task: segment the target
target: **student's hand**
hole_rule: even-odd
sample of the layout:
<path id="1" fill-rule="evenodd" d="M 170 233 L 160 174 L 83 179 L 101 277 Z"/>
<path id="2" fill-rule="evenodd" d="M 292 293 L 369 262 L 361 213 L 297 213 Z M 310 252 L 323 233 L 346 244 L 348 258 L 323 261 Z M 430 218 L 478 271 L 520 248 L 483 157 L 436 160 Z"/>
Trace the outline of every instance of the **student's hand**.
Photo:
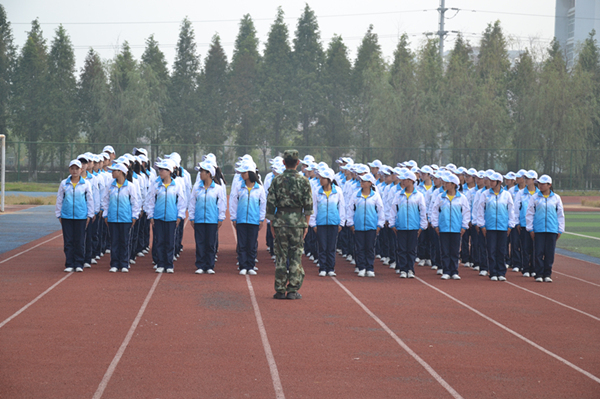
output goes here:
<path id="1" fill-rule="evenodd" d="M 59 217 L 58 219 L 60 224 L 61 223 L 62 226 L 62 218 Z"/>
<path id="2" fill-rule="evenodd" d="M 379 233 L 381 229 L 382 228 L 378 227 L 377 226 L 376 235 L 379 235 Z"/>
<path id="3" fill-rule="evenodd" d="M 341 232 L 342 228 L 342 226 L 338 226 L 338 233 Z"/>
<path id="4" fill-rule="evenodd" d="M 222 225 L 222 223 L 224 222 L 220 221 L 218 223 L 218 229 L 220 229 Z M 193 225 L 193 220 L 192 223 Z"/>
<path id="5" fill-rule="evenodd" d="M 153 228 L 154 224 L 154 219 L 150 219 L 150 224 Z"/>
<path id="6" fill-rule="evenodd" d="M 304 240 L 306 236 L 308 231 L 308 228 L 304 228 L 303 231 L 303 238 Z"/>
<path id="7" fill-rule="evenodd" d="M 394 227 L 392 227 L 392 229 L 395 235 L 396 234 L 397 236 L 397 229 Z"/>
<path id="8" fill-rule="evenodd" d="M 417 239 L 419 237 L 422 232 L 422 229 L 419 229 L 417 235 Z"/>
<path id="9" fill-rule="evenodd" d="M 236 221 L 232 221 L 233 227 L 236 228 L 237 224 L 237 222 Z"/>
<path id="10" fill-rule="evenodd" d="M 137 220 L 138 219 L 132 218 L 132 228 L 134 226 Z"/>
<path id="11" fill-rule="evenodd" d="M 521 233 L 521 226 L 519 225 L 517 225 L 516 228 L 519 234 Z"/>
<path id="12" fill-rule="evenodd" d="M 535 234 L 532 230 L 530 233 L 530 235 L 532 240 L 534 240 L 535 236 Z"/>
<path id="13" fill-rule="evenodd" d="M 178 227 L 181 221 L 182 220 L 178 218 L 176 222 L 176 227 Z"/>
<path id="14" fill-rule="evenodd" d="M 317 233 L 317 226 L 314 226 L 313 229 L 314 232 Z"/>
<path id="15" fill-rule="evenodd" d="M 275 232 L 273 224 L 271 223 L 270 225 L 271 233 L 273 237 L 274 239 L 275 237 Z"/>
<path id="16" fill-rule="evenodd" d="M 435 230 L 438 235 L 439 235 L 439 227 L 436 227 Z"/>
<path id="17" fill-rule="evenodd" d="M 461 233 L 461 237 L 462 237 L 466 230 L 463 228 L 461 228 L 460 235 Z"/>
<path id="18" fill-rule="evenodd" d="M 558 233 L 557 236 L 556 240 L 557 240 L 561 237 L 561 233 Z"/>
<path id="19" fill-rule="evenodd" d="M 468 225 L 470 229 L 472 226 L 472 222 L 469 222 Z"/>
<path id="20" fill-rule="evenodd" d="M 92 219 L 91 221 L 94 222 L 95 222 L 95 221 L 97 217 L 97 215 L 95 215 Z"/>
<path id="21" fill-rule="evenodd" d="M 89 226 L 90 220 L 91 218 L 88 217 L 86 221 L 86 226 L 85 226 L 87 230 L 88 224 Z"/>
<path id="22" fill-rule="evenodd" d="M 482 226 L 481 231 L 484 237 L 488 237 L 486 235 L 487 231 L 485 227 L 483 227 Z"/>
<path id="23" fill-rule="evenodd" d="M 353 234 L 355 232 L 355 228 L 354 225 L 349 227 L 351 228 L 350 229 L 352 232 Z"/>
<path id="24" fill-rule="evenodd" d="M 477 232 L 478 234 L 480 230 L 479 226 L 475 226 L 475 228 Z"/>
<path id="25" fill-rule="evenodd" d="M 106 226 L 108 226 L 108 219 L 106 218 L 104 218 L 104 223 L 105 221 Z"/>
<path id="26" fill-rule="evenodd" d="M 507 233 L 507 238 L 510 234 L 512 229 L 510 228 L 508 228 Z"/>
<path id="27" fill-rule="evenodd" d="M 259 232 L 262 228 L 264 224 L 264 220 L 259 223 L 259 230 L 258 228 Z"/>

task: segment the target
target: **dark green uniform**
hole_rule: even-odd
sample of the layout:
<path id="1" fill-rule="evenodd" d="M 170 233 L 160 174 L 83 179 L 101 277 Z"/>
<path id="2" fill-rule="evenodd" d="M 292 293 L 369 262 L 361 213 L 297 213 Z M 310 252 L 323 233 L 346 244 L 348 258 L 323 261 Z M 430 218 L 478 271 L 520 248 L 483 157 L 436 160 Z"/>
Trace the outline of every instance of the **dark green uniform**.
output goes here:
<path id="1" fill-rule="evenodd" d="M 267 199 L 266 212 L 266 218 L 270 220 L 275 232 L 274 245 L 276 260 L 275 283 L 275 290 L 279 293 L 295 293 L 300 289 L 304 276 L 304 271 L 301 265 L 304 229 L 308 227 L 306 221 L 306 216 L 313 214 L 313 207 L 311 187 L 307 178 L 303 176 L 294 169 L 286 169 L 284 173 L 275 177 L 272 181 Z M 294 150 L 289 150 L 284 152 L 284 160 L 288 158 L 298 160 L 298 152 Z M 289 259 L 289 271 L 287 265 Z"/>

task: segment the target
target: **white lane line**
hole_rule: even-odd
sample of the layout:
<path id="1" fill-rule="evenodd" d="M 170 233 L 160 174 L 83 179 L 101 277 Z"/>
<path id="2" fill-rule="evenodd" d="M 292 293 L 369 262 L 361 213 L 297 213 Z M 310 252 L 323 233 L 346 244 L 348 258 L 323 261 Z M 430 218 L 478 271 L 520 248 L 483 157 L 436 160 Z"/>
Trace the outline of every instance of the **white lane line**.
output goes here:
<path id="1" fill-rule="evenodd" d="M 148 304 L 155 290 L 163 273 L 159 273 L 156 278 L 153 285 L 150 290 L 141 307 L 125 338 L 107 370 L 98 388 L 93 397 L 93 399 L 97 399 L 101 398 L 113 374 L 131 339 Z"/>
<path id="2" fill-rule="evenodd" d="M 28 308 L 44 296 L 61 283 L 73 274 L 74 273 L 68 273 L 68 274 L 55 283 L 54 284 L 39 295 L 33 300 L 19 310 L 1 323 L 0 324 L 0 328 L 1 328 Z"/>
<path id="3" fill-rule="evenodd" d="M 552 273 L 554 273 L 568 277 L 590 284 L 595 286 L 600 287 L 600 284 L 593 283 L 583 279 L 576 277 L 563 273 L 553 270 Z M 589 263 L 591 263 L 590 261 Z"/>
<path id="4" fill-rule="evenodd" d="M 432 367 L 419 356 L 407 345 L 382 321 L 372 312 L 336 278 L 332 276 L 332 278 L 355 302 L 372 318 L 412 357 L 441 385 L 451 394 L 454 399 L 462 398 L 462 396 L 451 387 Z"/>
<path id="5" fill-rule="evenodd" d="M 416 277 L 420 282 L 447 297 L 453 301 L 459 304 L 506 331 L 541 351 L 568 366 L 581 373 L 594 381 L 600 384 L 600 378 L 582 369 L 574 364 L 539 345 L 520 334 L 491 318 L 479 311 L 432 285 L 426 282 L 420 278 Z"/>
<path id="6" fill-rule="evenodd" d="M 566 231 L 563 233 L 568 234 L 578 236 L 591 239 L 600 240 L 600 238 L 591 236 L 584 235 L 576 233 L 568 232 Z"/>
<path id="7" fill-rule="evenodd" d="M 507 281 L 505 282 L 515 287 L 528 292 L 530 293 L 538 296 L 555 303 L 571 310 L 573 310 L 591 318 L 595 320 L 600 321 L 600 318 L 580 310 L 543 295 L 525 288 L 513 283 Z"/>
<path id="8" fill-rule="evenodd" d="M 250 278 L 247 274 L 246 279 L 251 298 L 254 311 L 260 333 L 263 346 L 268 363 L 271 375 L 276 396 L 277 399 L 285 399 L 282 386 L 274 357 L 272 352 L 263 321 Z"/>
<path id="9" fill-rule="evenodd" d="M 252 303 L 260 334 L 263 346 L 268 363 L 271 375 L 276 396 L 277 399 L 285 399 L 282 386 L 274 357 L 268 339 L 266 331 L 252 284 L 248 275 L 246 275 L 246 279 L 251 298 Z M 231 226 L 236 244 L 237 246 L 237 235 L 232 222 L 231 221 Z"/>
<path id="10" fill-rule="evenodd" d="M 0 264 L 4 263 L 19 256 L 32 250 L 40 246 L 57 238 L 62 236 L 62 233 L 58 235 L 39 244 L 35 245 L 35 246 L 28 249 L 12 256 L 8 258 L 1 261 L 0 260 Z"/>

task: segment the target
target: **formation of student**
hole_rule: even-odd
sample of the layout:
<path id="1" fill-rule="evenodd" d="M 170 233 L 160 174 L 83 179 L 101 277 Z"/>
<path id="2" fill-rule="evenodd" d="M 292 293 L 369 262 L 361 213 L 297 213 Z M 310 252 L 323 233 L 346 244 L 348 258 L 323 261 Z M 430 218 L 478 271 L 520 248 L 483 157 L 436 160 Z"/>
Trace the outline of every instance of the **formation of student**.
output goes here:
<path id="1" fill-rule="evenodd" d="M 367 164 L 356 163 L 349 157 L 338 158 L 338 173 L 324 162 L 316 163 L 313 156 L 307 155 L 298 161 L 312 198 L 311 209 L 284 209 L 307 220 L 303 253 L 318 266 L 318 276 L 336 276 L 336 252 L 353 265 L 357 277 L 375 277 L 376 259 L 395 270 L 400 278 L 416 278 L 415 265 L 431 267 L 444 280 L 460 280 L 459 263 L 494 281 L 506 281 L 508 269 L 539 282 L 551 282 L 556 242 L 565 229 L 562 199 L 552 190 L 552 177 L 525 170 L 503 175 L 493 170 L 468 169 L 451 164 L 418 166 L 415 161 L 400 162 L 394 168 L 376 160 Z M 214 154 L 208 154 L 195 167 L 197 174 L 195 182 L 183 167 L 179 153 L 171 153 L 151 164 L 146 149 L 137 148 L 117 158 L 112 146 L 106 146 L 100 154 L 84 153 L 69 163 L 69 176 L 61 182 L 57 195 L 56 214 L 62 224 L 65 258 L 65 272 L 82 272 L 107 254 L 111 257 L 109 271 L 126 273 L 138 258 L 150 254 L 156 273 L 172 273 L 182 250 L 183 228 L 186 218 L 194 228 L 196 274 L 214 274 L 218 253 L 218 235 L 228 209 L 237 237 L 237 256 L 239 275 L 257 275 L 258 234 L 265 226 L 267 249 L 275 263 L 277 239 L 267 214 L 267 202 L 274 178 L 287 171 L 283 157 L 270 159 L 271 170 L 263 181 L 254 160 L 247 154 L 237 160 L 228 198 L 225 179 Z"/>

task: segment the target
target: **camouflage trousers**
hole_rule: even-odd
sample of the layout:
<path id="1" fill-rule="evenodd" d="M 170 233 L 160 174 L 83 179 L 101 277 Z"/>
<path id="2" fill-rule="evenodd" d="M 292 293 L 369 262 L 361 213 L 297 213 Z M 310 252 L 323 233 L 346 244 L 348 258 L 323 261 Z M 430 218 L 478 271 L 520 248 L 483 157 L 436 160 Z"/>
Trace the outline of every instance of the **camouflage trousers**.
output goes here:
<path id="1" fill-rule="evenodd" d="M 276 258 L 275 281 L 275 290 L 278 292 L 297 292 L 302 285 L 305 274 L 301 264 L 301 260 L 303 245 L 303 238 L 304 228 L 284 227 L 274 227 L 275 232 L 274 243 L 274 249 Z M 288 259 L 289 261 L 289 269 L 288 266 Z"/>

